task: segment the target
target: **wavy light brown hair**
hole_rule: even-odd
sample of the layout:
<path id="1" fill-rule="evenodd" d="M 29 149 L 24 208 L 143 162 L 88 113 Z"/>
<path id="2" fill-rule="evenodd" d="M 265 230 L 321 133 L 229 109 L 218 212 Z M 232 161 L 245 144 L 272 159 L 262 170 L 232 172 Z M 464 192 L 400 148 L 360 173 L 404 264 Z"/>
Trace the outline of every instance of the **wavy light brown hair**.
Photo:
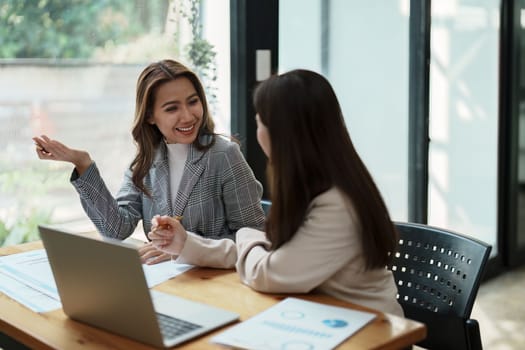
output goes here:
<path id="1" fill-rule="evenodd" d="M 329 82 L 322 76 L 314 72 L 305 70 L 294 70 L 283 74 L 273 76 L 259 84 L 254 92 L 254 107 L 261 121 L 268 129 L 271 153 L 269 157 L 268 175 L 272 204 L 266 226 L 266 234 L 272 245 L 272 249 L 276 249 L 291 239 L 305 220 L 306 212 L 309 204 L 316 196 L 335 186 L 346 194 L 351 201 L 358 217 L 362 236 L 362 247 L 367 269 L 382 267 L 387 265 L 397 244 L 397 233 L 394 227 L 385 204 L 369 172 L 356 151 L 349 135 L 338 100 Z"/>
<path id="2" fill-rule="evenodd" d="M 186 77 L 193 85 L 203 106 L 203 119 L 197 137 L 193 143 L 197 149 L 201 150 L 209 148 L 213 145 L 215 138 L 208 144 L 201 144 L 199 138 L 204 134 L 214 135 L 214 123 L 209 113 L 209 110 L 203 86 L 195 73 L 182 64 L 176 61 L 167 59 L 158 62 L 152 63 L 145 68 L 140 75 L 137 82 L 136 93 L 136 101 L 135 116 L 132 131 L 132 135 L 137 147 L 136 155 L 130 166 L 132 173 L 132 180 L 135 186 L 148 195 L 150 194 L 143 181 L 152 165 L 156 149 L 163 140 L 163 136 L 157 126 L 148 123 L 148 119 L 152 116 L 156 95 L 160 86 L 166 83 L 177 79 L 181 77 Z"/>

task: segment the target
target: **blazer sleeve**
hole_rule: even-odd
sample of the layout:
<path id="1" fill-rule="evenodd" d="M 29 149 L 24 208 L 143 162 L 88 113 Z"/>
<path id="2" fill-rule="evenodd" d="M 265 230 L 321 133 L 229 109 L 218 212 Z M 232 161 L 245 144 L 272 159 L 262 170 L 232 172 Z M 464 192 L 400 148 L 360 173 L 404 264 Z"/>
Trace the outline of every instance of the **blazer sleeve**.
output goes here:
<path id="1" fill-rule="evenodd" d="M 81 203 L 86 213 L 101 234 L 105 236 L 117 239 L 124 239 L 133 233 L 138 223 L 142 218 L 141 210 L 142 206 L 141 193 L 133 184 L 130 177 L 130 174 L 126 173 L 123 184 L 118 194 L 116 200 L 111 194 L 103 180 L 95 163 L 92 163 L 90 166 L 80 177 L 75 169 L 70 180 L 80 197 Z"/>
<path id="2" fill-rule="evenodd" d="M 237 250 L 234 240 L 236 231 L 242 227 L 263 228 L 265 221 L 265 215 L 260 202 L 262 195 L 262 186 L 256 179 L 251 169 L 245 160 L 237 144 L 229 141 L 219 152 L 214 153 L 212 161 L 217 167 L 217 176 L 221 179 L 220 186 L 220 194 L 224 207 L 224 216 L 227 229 L 218 234 L 202 236 L 189 231 L 185 244 L 177 259 L 177 262 L 217 268 L 234 268 L 237 257 Z"/>
<path id="3" fill-rule="evenodd" d="M 251 229 L 242 229 L 237 232 L 236 242 L 238 253 L 236 267 L 242 282 L 259 291 L 277 293 L 306 293 L 320 285 L 342 268 L 359 253 L 361 249 L 357 231 L 357 227 L 342 196 L 339 192 L 330 190 L 314 199 L 303 223 L 290 241 L 273 251 L 269 249 L 270 243 L 266 238 L 264 232 Z"/>
<path id="4" fill-rule="evenodd" d="M 234 240 L 236 231 L 243 227 L 247 227 L 259 229 L 263 229 L 265 222 L 265 215 L 261 205 L 262 191 L 262 184 L 256 179 L 252 170 L 249 166 L 236 143 L 231 143 L 224 154 L 224 164 L 225 168 L 222 186 L 222 195 L 225 208 L 226 222 L 231 233 L 230 238 Z M 217 238 L 225 238 L 223 237 L 214 237 Z"/>

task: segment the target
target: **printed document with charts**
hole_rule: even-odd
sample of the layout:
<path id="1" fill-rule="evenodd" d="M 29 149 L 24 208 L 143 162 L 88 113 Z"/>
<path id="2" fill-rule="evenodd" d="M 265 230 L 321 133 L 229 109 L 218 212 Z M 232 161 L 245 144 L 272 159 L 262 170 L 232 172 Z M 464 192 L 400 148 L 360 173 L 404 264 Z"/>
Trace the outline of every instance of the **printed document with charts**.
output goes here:
<path id="1" fill-rule="evenodd" d="M 266 350 L 279 349 L 331 349 L 335 347 L 374 319 L 376 314 L 322 304 L 289 297 L 261 313 L 219 334 L 211 339 L 211 342 L 243 349 L 262 349 Z"/>

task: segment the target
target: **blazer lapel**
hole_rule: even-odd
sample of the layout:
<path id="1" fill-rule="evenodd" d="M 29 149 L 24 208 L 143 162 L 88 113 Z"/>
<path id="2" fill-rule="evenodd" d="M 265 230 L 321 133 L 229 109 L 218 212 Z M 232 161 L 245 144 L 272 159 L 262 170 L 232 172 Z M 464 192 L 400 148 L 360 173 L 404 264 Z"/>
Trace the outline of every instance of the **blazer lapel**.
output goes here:
<path id="1" fill-rule="evenodd" d="M 187 204 L 191 193 L 196 184 L 200 178 L 205 168 L 205 152 L 197 150 L 192 143 L 189 152 L 188 157 L 185 164 L 185 168 L 182 176 L 177 195 L 173 215 L 182 215 Z"/>
<path id="2" fill-rule="evenodd" d="M 169 215 L 173 215 L 172 208 L 169 178 L 169 168 L 167 156 L 167 150 L 165 145 L 161 142 L 161 146 L 155 156 L 154 167 L 155 167 L 152 178 L 152 185 L 156 188 L 154 202 L 155 200 L 155 205 L 158 209 L 157 213 L 166 213 Z"/>

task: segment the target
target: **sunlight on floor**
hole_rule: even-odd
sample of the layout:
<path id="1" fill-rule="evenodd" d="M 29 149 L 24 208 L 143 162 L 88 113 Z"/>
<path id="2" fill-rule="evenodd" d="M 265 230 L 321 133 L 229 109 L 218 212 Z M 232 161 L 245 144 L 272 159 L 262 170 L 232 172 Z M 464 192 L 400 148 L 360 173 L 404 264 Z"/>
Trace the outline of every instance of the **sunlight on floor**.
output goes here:
<path id="1" fill-rule="evenodd" d="M 525 288 L 525 268 L 520 268 L 490 280 L 482 284 L 478 293 L 471 317 L 479 321 L 483 348 L 493 350 L 515 350 L 525 348 L 525 312 L 525 303 L 522 298 Z"/>

